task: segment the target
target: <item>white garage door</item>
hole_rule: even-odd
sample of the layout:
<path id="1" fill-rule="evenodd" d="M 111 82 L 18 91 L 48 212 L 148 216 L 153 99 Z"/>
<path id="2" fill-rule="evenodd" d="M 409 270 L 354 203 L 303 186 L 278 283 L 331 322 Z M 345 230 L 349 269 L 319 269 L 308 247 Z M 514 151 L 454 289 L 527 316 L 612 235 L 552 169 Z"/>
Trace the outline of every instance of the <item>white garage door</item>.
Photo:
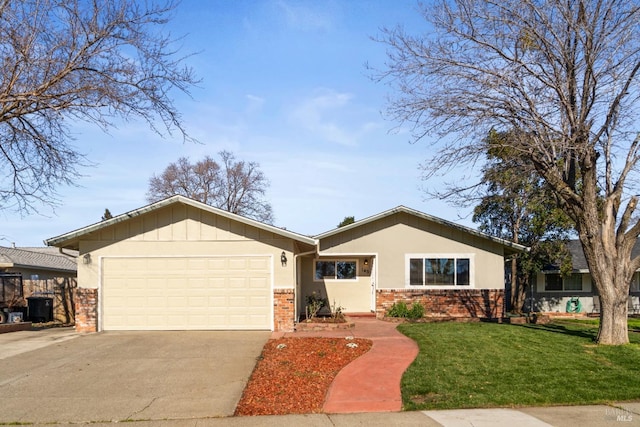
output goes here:
<path id="1" fill-rule="evenodd" d="M 191 257 L 177 258 L 155 257 L 133 258 L 102 258 L 102 318 L 104 330 L 202 330 L 271 329 L 271 309 L 272 303 L 271 280 L 271 258 L 267 256 L 231 257 L 209 258 Z"/>

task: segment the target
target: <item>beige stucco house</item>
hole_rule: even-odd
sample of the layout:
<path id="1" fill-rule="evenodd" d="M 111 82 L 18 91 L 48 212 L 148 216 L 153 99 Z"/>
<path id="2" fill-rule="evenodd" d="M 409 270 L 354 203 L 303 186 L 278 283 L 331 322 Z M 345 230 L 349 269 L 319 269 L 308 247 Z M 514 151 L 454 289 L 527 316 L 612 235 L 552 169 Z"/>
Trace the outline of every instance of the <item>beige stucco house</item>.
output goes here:
<path id="1" fill-rule="evenodd" d="M 47 240 L 48 245 L 78 250 L 78 289 L 76 295 L 76 326 L 81 331 L 116 330 L 231 329 L 292 330 L 304 311 L 306 298 L 315 293 L 349 313 L 375 312 L 381 315 L 395 301 L 421 301 L 427 308 L 429 315 L 490 317 L 501 315 L 504 289 L 504 256 L 525 248 L 404 207 L 399 207 L 315 237 L 306 236 L 236 215 L 181 196 L 174 197 Z"/>

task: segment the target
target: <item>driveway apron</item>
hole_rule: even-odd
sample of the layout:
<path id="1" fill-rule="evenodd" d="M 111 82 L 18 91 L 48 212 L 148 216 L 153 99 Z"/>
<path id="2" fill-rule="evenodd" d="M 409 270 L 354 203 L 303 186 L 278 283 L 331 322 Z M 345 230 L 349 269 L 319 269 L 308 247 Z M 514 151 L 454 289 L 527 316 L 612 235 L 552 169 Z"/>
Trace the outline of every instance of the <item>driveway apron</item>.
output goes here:
<path id="1" fill-rule="evenodd" d="M 33 351 L 4 359 L 0 364 L 0 423 L 79 423 L 132 420 L 152 420 L 202 418 L 231 416 L 266 341 L 271 333 L 264 331 L 164 331 L 160 332 L 109 332 L 86 335 Z"/>

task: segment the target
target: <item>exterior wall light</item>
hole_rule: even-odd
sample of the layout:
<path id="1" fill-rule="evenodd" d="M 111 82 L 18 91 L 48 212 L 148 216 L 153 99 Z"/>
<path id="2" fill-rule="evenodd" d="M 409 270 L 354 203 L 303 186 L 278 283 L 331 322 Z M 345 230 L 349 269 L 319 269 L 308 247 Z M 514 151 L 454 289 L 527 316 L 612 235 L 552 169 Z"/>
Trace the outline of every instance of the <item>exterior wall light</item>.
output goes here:
<path id="1" fill-rule="evenodd" d="M 368 266 L 369 262 L 368 259 L 365 258 L 364 261 L 364 266 Z"/>
<path id="2" fill-rule="evenodd" d="M 283 267 L 287 265 L 287 260 L 286 253 L 283 251 L 281 254 L 280 261 L 281 259 L 281 264 Z"/>
<path id="3" fill-rule="evenodd" d="M 90 253 L 86 253 L 83 257 L 83 264 L 91 264 L 91 262 L 92 262 Z"/>

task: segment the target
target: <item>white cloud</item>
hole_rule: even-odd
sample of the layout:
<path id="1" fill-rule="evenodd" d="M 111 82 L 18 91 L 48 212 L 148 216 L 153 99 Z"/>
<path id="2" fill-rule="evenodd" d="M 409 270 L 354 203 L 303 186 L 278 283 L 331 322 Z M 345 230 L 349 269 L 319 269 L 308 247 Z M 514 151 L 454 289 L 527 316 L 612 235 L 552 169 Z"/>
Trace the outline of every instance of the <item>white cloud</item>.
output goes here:
<path id="1" fill-rule="evenodd" d="M 367 133 L 379 128 L 381 126 L 371 121 L 361 122 L 361 114 L 366 108 L 354 103 L 354 96 L 350 93 L 342 93 L 329 89 L 318 89 L 309 97 L 304 99 L 294 106 L 290 114 L 290 121 L 294 124 L 317 136 L 323 142 L 331 142 L 345 146 L 358 146 L 360 141 Z"/>
<path id="2" fill-rule="evenodd" d="M 245 97 L 247 101 L 247 106 L 245 111 L 247 114 L 251 114 L 257 112 L 261 110 L 266 101 L 264 98 L 251 94 L 247 94 Z"/>

